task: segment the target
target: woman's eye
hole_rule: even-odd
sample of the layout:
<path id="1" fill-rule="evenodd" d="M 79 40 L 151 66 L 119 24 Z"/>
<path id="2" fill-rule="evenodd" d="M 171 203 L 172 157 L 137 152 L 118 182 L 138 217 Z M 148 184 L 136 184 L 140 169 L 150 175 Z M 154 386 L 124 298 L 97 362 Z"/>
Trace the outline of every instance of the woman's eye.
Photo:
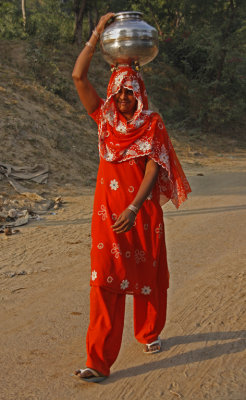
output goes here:
<path id="1" fill-rule="evenodd" d="M 118 91 L 117 95 L 118 93 L 119 95 L 123 93 L 123 90 L 125 94 L 128 95 L 133 96 L 133 91 L 129 89 L 122 89 L 122 88 Z"/>

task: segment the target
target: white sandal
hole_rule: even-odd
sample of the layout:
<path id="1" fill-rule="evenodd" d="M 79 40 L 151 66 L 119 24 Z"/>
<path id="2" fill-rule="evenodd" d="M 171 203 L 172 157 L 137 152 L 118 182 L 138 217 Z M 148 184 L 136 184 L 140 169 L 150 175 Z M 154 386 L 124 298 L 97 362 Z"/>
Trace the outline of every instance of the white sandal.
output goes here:
<path id="1" fill-rule="evenodd" d="M 144 344 L 146 345 L 148 350 L 147 351 L 143 350 L 144 353 L 147 354 L 152 354 L 157 353 L 161 351 L 161 340 L 159 336 L 158 339 L 149 344 Z M 160 348 L 155 350 L 151 350 L 151 348 L 154 346 L 159 346 Z"/>
<path id="2" fill-rule="evenodd" d="M 89 377 L 82 377 L 76 374 L 76 376 L 77 376 L 84 381 L 89 382 L 97 383 L 101 382 L 107 378 L 107 376 L 100 375 L 96 370 L 90 368 L 87 368 L 83 369 L 78 369 L 79 373 L 84 373 L 82 372 L 88 371 L 92 373 L 93 375 Z"/>

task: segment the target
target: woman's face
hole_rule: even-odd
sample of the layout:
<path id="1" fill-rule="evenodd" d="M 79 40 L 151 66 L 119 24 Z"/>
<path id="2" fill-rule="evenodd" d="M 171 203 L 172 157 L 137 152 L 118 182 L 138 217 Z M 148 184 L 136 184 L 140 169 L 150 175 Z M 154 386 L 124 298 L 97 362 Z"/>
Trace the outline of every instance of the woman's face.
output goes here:
<path id="1" fill-rule="evenodd" d="M 126 119 L 131 119 L 133 116 L 136 110 L 137 106 L 137 101 L 133 93 L 133 91 L 123 87 L 122 86 L 120 90 L 115 96 L 115 101 L 119 111 L 124 115 Z"/>

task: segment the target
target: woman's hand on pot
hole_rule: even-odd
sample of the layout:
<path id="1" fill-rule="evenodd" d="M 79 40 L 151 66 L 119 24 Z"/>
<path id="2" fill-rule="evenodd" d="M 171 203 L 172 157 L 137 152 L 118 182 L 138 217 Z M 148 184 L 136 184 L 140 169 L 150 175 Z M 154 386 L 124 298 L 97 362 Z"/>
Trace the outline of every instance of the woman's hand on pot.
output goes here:
<path id="1" fill-rule="evenodd" d="M 110 19 L 111 18 L 115 16 L 115 14 L 111 12 L 108 13 L 101 17 L 97 25 L 96 29 L 99 35 L 100 34 L 104 31 L 104 29 L 106 24 Z"/>
<path id="2" fill-rule="evenodd" d="M 127 208 L 123 212 L 117 219 L 115 223 L 112 227 L 113 229 L 117 234 L 129 231 L 132 227 L 135 221 L 136 216 L 135 213 Z"/>

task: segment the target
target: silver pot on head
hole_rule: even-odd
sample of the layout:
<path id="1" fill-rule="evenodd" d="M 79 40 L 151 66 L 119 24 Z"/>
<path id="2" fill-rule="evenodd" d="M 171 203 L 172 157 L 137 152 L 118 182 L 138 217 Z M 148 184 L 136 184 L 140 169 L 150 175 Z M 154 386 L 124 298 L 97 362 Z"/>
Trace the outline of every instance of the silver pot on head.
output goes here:
<path id="1" fill-rule="evenodd" d="M 104 58 L 110 65 L 120 65 L 125 64 L 130 65 L 134 64 L 142 66 L 148 63 L 154 59 L 158 53 L 158 34 L 156 29 L 145 22 L 142 18 L 143 13 L 132 11 L 130 12 L 121 12 L 116 14 L 112 23 L 108 25 L 102 34 L 100 40 L 101 51 Z"/>

